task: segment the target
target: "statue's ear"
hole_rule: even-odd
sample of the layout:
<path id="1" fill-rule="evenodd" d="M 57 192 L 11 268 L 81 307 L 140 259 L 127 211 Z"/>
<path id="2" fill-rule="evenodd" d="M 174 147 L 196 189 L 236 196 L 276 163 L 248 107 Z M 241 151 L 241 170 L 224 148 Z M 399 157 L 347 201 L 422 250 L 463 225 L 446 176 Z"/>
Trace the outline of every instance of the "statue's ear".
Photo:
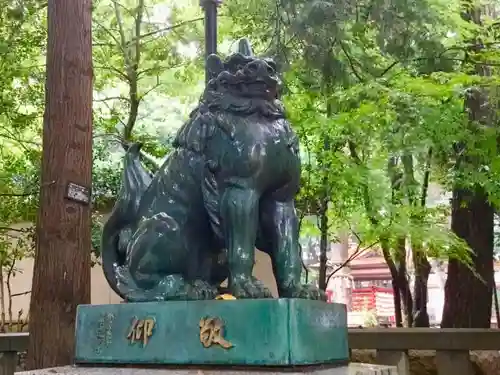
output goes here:
<path id="1" fill-rule="evenodd" d="M 224 65 L 220 58 L 216 55 L 212 54 L 207 57 L 206 62 L 206 66 L 209 77 L 209 80 L 217 77 L 224 69 Z"/>
<path id="2" fill-rule="evenodd" d="M 243 38 L 239 40 L 238 51 L 240 54 L 246 57 L 253 57 L 253 53 L 251 45 L 248 39 L 244 38 Z"/>

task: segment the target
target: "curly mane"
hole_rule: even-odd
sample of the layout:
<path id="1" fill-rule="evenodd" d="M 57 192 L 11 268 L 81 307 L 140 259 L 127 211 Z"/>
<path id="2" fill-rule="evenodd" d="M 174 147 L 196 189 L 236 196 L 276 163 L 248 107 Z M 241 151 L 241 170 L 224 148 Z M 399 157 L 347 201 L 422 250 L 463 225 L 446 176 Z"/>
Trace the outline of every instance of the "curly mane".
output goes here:
<path id="1" fill-rule="evenodd" d="M 191 112 L 189 120 L 179 129 L 173 143 L 174 148 L 185 148 L 197 153 L 202 153 L 208 140 L 213 136 L 214 132 L 218 129 L 224 132 L 232 139 L 234 138 L 235 127 L 239 121 L 227 121 L 228 115 L 242 118 L 257 114 L 272 121 L 285 119 L 284 106 L 278 98 L 278 89 L 280 82 L 277 76 L 275 64 L 272 60 L 246 56 L 239 53 L 229 56 L 223 63 L 217 55 L 211 55 L 207 60 L 207 64 L 211 78 L 200 100 L 200 104 Z"/>

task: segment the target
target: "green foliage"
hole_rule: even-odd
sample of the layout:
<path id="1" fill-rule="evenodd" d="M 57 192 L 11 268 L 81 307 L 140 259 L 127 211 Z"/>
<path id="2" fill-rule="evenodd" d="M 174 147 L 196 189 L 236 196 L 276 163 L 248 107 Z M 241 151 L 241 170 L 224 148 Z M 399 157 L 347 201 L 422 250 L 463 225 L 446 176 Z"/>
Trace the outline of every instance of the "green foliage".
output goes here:
<path id="1" fill-rule="evenodd" d="M 302 216 L 317 216 L 326 209 L 329 239 L 335 239 L 340 231 L 350 231 L 361 247 L 369 247 L 384 237 L 395 249 L 398 238 L 405 237 L 421 251 L 432 257 L 457 257 L 469 263 L 470 255 L 466 246 L 448 230 L 449 206 L 430 191 L 437 186 L 448 192 L 454 186 L 483 186 L 494 204 L 500 203 L 500 159 L 497 152 L 497 126 L 472 126 L 464 110 L 464 101 L 473 86 L 484 88 L 492 99 L 497 97 L 499 54 L 497 21 L 486 16 L 481 27 L 462 19 L 459 0 L 383 1 L 226 0 L 220 10 L 219 27 L 220 50 L 227 52 L 242 35 L 250 37 L 256 52 L 275 57 L 283 68 L 284 100 L 301 141 L 303 163 L 302 186 L 297 205 Z M 145 162 L 154 170 L 152 159 L 161 160 L 168 152 L 173 131 L 184 121 L 203 89 L 203 17 L 197 0 L 95 0 L 93 14 L 95 90 L 94 115 L 93 203 L 95 211 L 92 230 L 93 250 L 99 255 L 99 234 L 103 217 L 112 205 L 119 187 L 123 146 L 132 141 L 143 141 Z M 0 197 L 0 225 L 6 228 L 21 221 L 34 222 L 38 201 L 44 78 L 45 10 L 37 0 L 0 0 Z M 486 79 L 471 73 L 477 61 L 488 64 L 492 76 Z M 318 236 L 320 231 L 315 221 L 304 220 L 302 228 L 304 234 Z M 457 163 L 464 148 L 474 163 Z M 481 39 L 484 46 L 471 52 L 471 40 Z M 491 100 L 491 114 L 496 111 L 496 100 Z"/>
<path id="2" fill-rule="evenodd" d="M 148 0 L 101 0 L 95 3 L 94 20 L 94 63 L 97 74 L 95 82 L 96 96 L 94 108 L 94 171 L 93 176 L 94 206 L 97 212 L 106 213 L 111 209 L 121 183 L 121 160 L 125 147 L 131 142 L 143 142 L 144 162 L 152 171 L 169 150 L 173 132 L 184 120 L 189 110 L 189 105 L 195 101 L 200 91 L 195 87 L 204 76 L 199 64 L 197 45 L 203 30 L 198 4 L 194 1 L 183 2 Z M 98 258 L 100 251 L 100 232 L 104 218 L 97 214 L 93 216 L 92 241 L 94 255 Z"/>
<path id="3" fill-rule="evenodd" d="M 122 144 L 134 141 L 143 142 L 146 160 L 161 159 L 168 153 L 173 131 L 182 123 L 202 88 L 203 72 L 201 68 L 199 45 L 203 31 L 202 15 L 197 0 L 183 2 L 151 0 L 98 0 L 93 2 L 94 107 L 93 198 L 92 250 L 96 261 L 99 255 L 100 231 L 104 215 L 112 206 L 120 185 L 123 151 Z M 0 129 L 0 195 L 2 199 L 0 206 L 0 246 L 6 253 L 0 259 L 9 259 L 9 251 L 18 254 L 23 246 L 11 246 L 12 227 L 20 222 L 35 223 L 37 213 L 42 139 L 41 135 L 44 100 L 46 25 L 46 5 L 36 0 L 0 0 Z"/>
<path id="4" fill-rule="evenodd" d="M 301 140 L 303 161 L 302 189 L 297 203 L 302 215 L 319 215 L 324 201 L 328 206 L 328 237 L 333 240 L 339 231 L 349 230 L 362 246 L 368 246 L 378 239 L 386 239 L 393 251 L 401 237 L 408 239 L 416 251 L 423 251 L 430 256 L 459 258 L 470 265 L 471 254 L 467 246 L 449 230 L 449 205 L 437 196 L 429 197 L 429 191 L 438 186 L 445 192 L 456 186 L 484 186 L 494 204 L 498 199 L 497 127 L 471 126 L 464 110 L 464 101 L 471 86 L 496 87 L 497 75 L 487 80 L 471 73 L 471 62 L 485 61 L 493 66 L 498 59 L 498 49 L 486 47 L 472 56 L 470 52 L 470 40 L 478 35 L 494 44 L 498 42 L 497 28 L 490 27 L 493 21 L 486 21 L 483 27 L 474 26 L 461 17 L 461 2 L 443 0 L 375 2 L 285 0 L 272 2 L 260 0 L 235 0 L 226 6 L 233 21 L 231 36 L 251 35 L 257 38 L 257 51 L 276 56 L 286 71 L 284 78 L 285 100 L 290 117 Z M 458 144 L 481 162 L 471 165 L 456 165 L 459 158 Z M 303 233 L 320 235 L 320 227 L 312 228 L 310 222 L 304 220 Z M 490 89 L 490 97 L 499 96 Z"/>
<path id="5" fill-rule="evenodd" d="M 15 225 L 24 222 L 31 222 L 35 221 L 38 198 L 38 172 L 40 167 L 41 143 L 40 131 L 43 97 L 43 88 L 44 82 L 42 49 L 46 38 L 43 9 L 38 1 L 0 1 L 0 141 L 0 266 L 2 274 L 6 274 L 7 282 L 17 271 L 16 263 L 23 258 L 33 254 L 34 240 L 33 228 Z"/>

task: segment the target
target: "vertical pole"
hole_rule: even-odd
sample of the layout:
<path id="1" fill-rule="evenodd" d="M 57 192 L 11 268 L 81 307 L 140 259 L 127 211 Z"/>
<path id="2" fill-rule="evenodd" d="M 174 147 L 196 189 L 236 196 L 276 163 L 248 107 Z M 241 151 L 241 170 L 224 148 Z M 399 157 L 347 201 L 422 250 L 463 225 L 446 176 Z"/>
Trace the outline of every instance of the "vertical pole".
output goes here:
<path id="1" fill-rule="evenodd" d="M 205 17 L 205 59 L 211 54 L 217 54 L 217 7 L 222 4 L 222 0 L 200 0 L 200 6 L 204 9 Z M 209 77 L 208 72 L 206 67 L 206 82 L 208 82 Z"/>

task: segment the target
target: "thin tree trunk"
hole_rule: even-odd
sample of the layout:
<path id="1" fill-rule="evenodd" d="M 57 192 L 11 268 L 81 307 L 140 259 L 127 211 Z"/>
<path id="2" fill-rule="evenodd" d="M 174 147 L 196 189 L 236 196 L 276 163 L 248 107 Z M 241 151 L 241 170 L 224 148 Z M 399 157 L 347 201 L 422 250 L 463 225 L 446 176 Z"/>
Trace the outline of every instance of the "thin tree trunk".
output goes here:
<path id="1" fill-rule="evenodd" d="M 15 261 L 13 259 L 7 272 L 6 281 L 7 292 L 8 304 L 8 316 L 9 324 L 8 322 L 9 331 L 12 331 L 12 327 L 14 326 L 13 315 L 12 305 L 13 303 L 12 296 L 11 283 L 11 279 L 14 269 L 15 265 Z"/>
<path id="2" fill-rule="evenodd" d="M 400 293 L 407 326 L 410 327 L 413 325 L 413 299 L 409 282 L 407 277 L 406 256 L 407 253 L 406 248 L 406 237 L 400 237 L 397 244 L 398 247 L 395 252 L 396 256 L 395 263 L 394 261 L 397 272 L 397 283 Z"/>
<path id="3" fill-rule="evenodd" d="M 3 263 L 4 262 L 0 262 L 0 326 L 0 332 L 5 332 L 6 328 L 6 317 L 5 298 L 4 275 L 3 272 L 4 268 Z"/>
<path id="4" fill-rule="evenodd" d="M 27 369 L 44 368 L 71 364 L 73 360 L 75 319 L 77 305 L 90 303 L 91 227 L 91 213 L 88 193 L 91 183 L 92 139 L 92 97 L 91 0 L 48 0 L 48 27 L 46 104 L 44 122 L 40 206 L 37 227 L 37 241 L 30 312 L 30 331 L 27 362 Z M 83 194 L 72 194 L 73 200 L 67 198 L 68 182 L 84 187 Z"/>
<path id="5" fill-rule="evenodd" d="M 500 328 L 500 309 L 498 297 L 498 291 L 496 286 L 496 282 L 494 280 L 493 295 L 495 311 L 495 315 L 497 324 L 497 328 Z"/>
<path id="6" fill-rule="evenodd" d="M 320 233 L 320 257 L 319 280 L 319 289 L 326 291 L 328 281 L 327 278 L 327 271 L 328 253 L 330 246 L 328 235 L 329 224 L 328 219 L 328 207 L 330 200 L 331 189 L 329 183 L 330 164 L 321 158 L 320 165 L 323 171 L 322 183 L 321 187 L 323 191 L 319 207 Z M 332 63 L 334 58 L 330 49 L 325 56 L 322 72 L 322 84 L 326 107 L 326 116 L 328 120 L 334 115 L 334 109 L 332 105 L 331 94 L 333 91 L 334 72 L 332 68 Z M 330 134 L 323 133 L 323 149 L 325 153 L 330 152 L 335 152 L 339 146 L 334 144 L 332 149 Z"/>
<path id="7" fill-rule="evenodd" d="M 414 316 L 413 327 L 430 327 L 430 320 L 427 308 L 428 296 L 428 281 L 432 268 L 422 247 L 422 243 L 413 241 L 412 244 L 412 259 L 414 266 L 415 279 L 413 296 L 414 298 Z M 425 208 L 429 186 L 431 166 L 433 151 L 432 146 L 428 151 L 425 166 L 424 176 L 421 188 L 420 198 L 420 202 L 413 202 L 413 205 L 420 204 L 420 208 Z M 413 178 L 413 167 L 411 170 L 411 175 Z"/>
<path id="8" fill-rule="evenodd" d="M 398 273 L 397 268 L 390 254 L 390 250 L 388 240 L 381 237 L 380 241 L 384 258 L 389 269 L 391 274 L 391 281 L 393 292 L 394 305 L 395 315 L 395 321 L 396 327 L 403 327 L 402 309 L 401 292 L 399 286 L 398 277 Z"/>
<path id="9" fill-rule="evenodd" d="M 407 277 L 407 269 L 406 258 L 407 254 L 406 245 L 406 236 L 402 235 L 397 239 L 394 258 L 384 252 L 384 257 L 391 271 L 392 283 L 397 285 L 406 320 L 407 326 L 411 326 L 413 321 L 413 299 L 411 293 L 410 286 Z M 402 180 L 405 175 L 413 180 L 413 165 L 411 155 L 405 155 L 403 158 L 403 172 L 398 171 L 398 157 L 389 157 L 387 167 L 387 173 L 391 180 L 391 200 L 393 204 L 402 204 L 400 195 L 403 190 L 409 188 L 402 184 Z"/>
<path id="10" fill-rule="evenodd" d="M 430 327 L 430 321 L 427 308 L 428 296 L 428 279 L 431 271 L 431 267 L 427 258 L 419 246 L 414 244 L 412 247 L 412 255 L 414 266 L 415 279 L 413 296 L 414 300 L 413 315 L 413 327 Z"/>
<path id="11" fill-rule="evenodd" d="M 139 79 L 139 67 L 141 60 L 141 29 L 145 7 L 145 0 L 139 0 L 134 15 L 135 20 L 134 25 L 134 31 L 133 40 L 127 40 L 124 24 L 122 18 L 122 9 L 120 4 L 115 0 L 114 5 L 115 13 L 118 25 L 118 29 L 120 36 L 120 43 L 119 47 L 122 52 L 125 64 L 125 71 L 127 79 L 126 83 L 129 85 L 129 109 L 128 118 L 123 130 L 123 140 L 125 145 L 132 140 L 132 132 L 137 120 L 138 113 L 141 100 L 138 89 Z"/>
<path id="12" fill-rule="evenodd" d="M 395 278 L 392 278 L 391 285 L 392 285 L 393 293 L 394 306 L 395 318 L 395 325 L 400 328 L 403 327 L 402 305 L 401 298 L 401 294 Z"/>
<path id="13" fill-rule="evenodd" d="M 320 253 L 319 276 L 319 281 L 318 285 L 321 290 L 326 290 L 327 286 L 327 264 L 328 258 L 327 254 L 329 246 L 328 237 L 328 228 L 327 205 L 326 203 L 322 204 L 319 220 L 320 220 Z"/>

